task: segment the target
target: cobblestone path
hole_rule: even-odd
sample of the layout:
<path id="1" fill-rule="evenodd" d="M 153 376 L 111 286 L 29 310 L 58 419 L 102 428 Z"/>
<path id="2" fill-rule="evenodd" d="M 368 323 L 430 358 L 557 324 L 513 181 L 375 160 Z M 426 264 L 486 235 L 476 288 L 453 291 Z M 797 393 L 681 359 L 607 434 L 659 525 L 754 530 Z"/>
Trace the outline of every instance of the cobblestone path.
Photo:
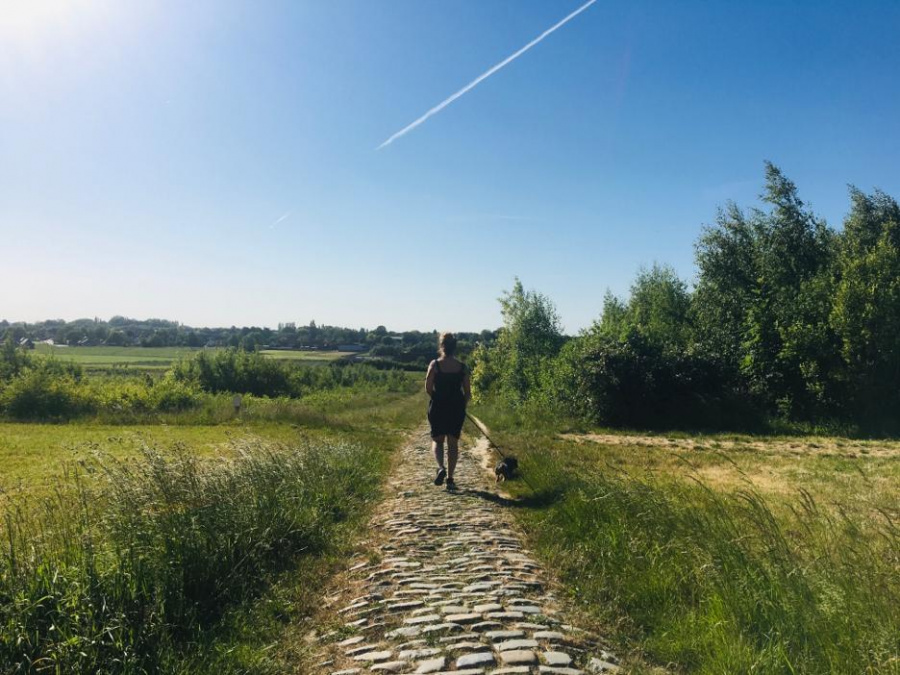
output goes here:
<path id="1" fill-rule="evenodd" d="M 434 467 L 427 433 L 421 433 L 408 445 L 390 483 L 390 497 L 373 517 L 370 556 L 350 562 L 347 588 L 330 602 L 345 623 L 342 629 L 320 637 L 321 652 L 315 673 L 350 675 L 365 673 L 458 673 L 494 675 L 537 673 L 573 675 L 619 671 L 615 657 L 601 649 L 595 637 L 569 623 L 565 607 L 550 589 L 545 572 L 524 547 L 482 462 L 488 447 L 483 440 L 475 450 L 461 450 L 454 492 L 433 485 Z"/>

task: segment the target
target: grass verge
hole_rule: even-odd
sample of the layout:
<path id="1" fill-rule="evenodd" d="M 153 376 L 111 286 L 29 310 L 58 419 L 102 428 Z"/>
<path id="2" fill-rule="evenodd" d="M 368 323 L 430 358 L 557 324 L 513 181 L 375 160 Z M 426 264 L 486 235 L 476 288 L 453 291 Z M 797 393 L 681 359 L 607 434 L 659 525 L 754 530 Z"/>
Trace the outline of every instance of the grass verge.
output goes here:
<path id="1" fill-rule="evenodd" d="M 401 433 L 420 414 L 420 397 L 400 396 L 377 407 L 367 396 L 334 404 L 331 415 L 336 427 L 300 429 L 303 439 L 284 444 L 245 438 L 234 439 L 217 458 L 202 457 L 187 445 L 162 452 L 150 446 L 123 459 L 103 457 L 78 463 L 49 490 L 6 502 L 0 532 L 0 672 L 131 673 L 172 672 L 258 673 L 287 672 L 293 668 L 272 654 L 286 626 L 311 609 L 316 590 L 379 494 L 382 480 Z"/>
<path id="2" fill-rule="evenodd" d="M 539 494 L 515 511 L 540 554 L 557 570 L 576 601 L 627 648 L 645 654 L 650 660 L 683 673 L 900 673 L 900 528 L 894 483 L 894 508 L 886 507 L 884 494 L 867 510 L 858 503 L 850 507 L 824 495 L 816 497 L 799 487 L 792 495 L 763 495 L 749 484 L 724 490 L 708 484 L 686 465 L 679 476 L 606 461 L 601 453 L 587 460 L 585 448 L 486 407 L 479 410 L 501 447 L 519 457 L 522 469 Z M 523 496 L 528 491 L 522 484 L 509 486 Z"/>

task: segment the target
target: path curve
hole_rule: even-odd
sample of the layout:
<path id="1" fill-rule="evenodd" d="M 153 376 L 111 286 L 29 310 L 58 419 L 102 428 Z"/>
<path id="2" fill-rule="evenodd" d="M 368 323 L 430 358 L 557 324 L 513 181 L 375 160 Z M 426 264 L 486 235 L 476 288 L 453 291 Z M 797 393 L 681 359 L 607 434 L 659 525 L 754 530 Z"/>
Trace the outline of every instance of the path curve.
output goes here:
<path id="1" fill-rule="evenodd" d="M 548 575 L 527 550 L 483 464 L 488 452 L 486 440 L 461 453 L 456 478 L 458 488 L 454 493 L 433 484 L 434 468 L 427 431 L 421 430 L 405 448 L 388 484 L 389 497 L 378 509 L 372 520 L 368 556 L 352 561 L 346 573 L 347 584 L 336 597 L 328 599 L 344 623 L 341 629 L 317 638 L 321 647 L 315 672 L 330 675 L 358 675 L 364 673 L 465 673 L 471 675 L 553 674 L 574 675 L 619 671 L 616 658 L 602 649 L 598 638 L 572 625 L 571 613 L 553 592 Z"/>

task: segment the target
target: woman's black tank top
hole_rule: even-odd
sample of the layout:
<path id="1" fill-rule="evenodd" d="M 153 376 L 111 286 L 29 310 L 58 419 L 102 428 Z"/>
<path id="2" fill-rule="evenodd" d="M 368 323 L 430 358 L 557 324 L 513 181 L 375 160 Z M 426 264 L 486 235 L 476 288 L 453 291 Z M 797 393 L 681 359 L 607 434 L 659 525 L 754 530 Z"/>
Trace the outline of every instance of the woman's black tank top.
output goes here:
<path id="1" fill-rule="evenodd" d="M 465 371 L 464 364 L 459 371 L 454 373 L 448 373 L 441 370 L 439 362 L 435 360 L 435 364 L 436 372 L 435 376 L 433 400 L 440 403 L 454 403 L 464 401 L 464 396 L 462 390 L 462 384 Z"/>

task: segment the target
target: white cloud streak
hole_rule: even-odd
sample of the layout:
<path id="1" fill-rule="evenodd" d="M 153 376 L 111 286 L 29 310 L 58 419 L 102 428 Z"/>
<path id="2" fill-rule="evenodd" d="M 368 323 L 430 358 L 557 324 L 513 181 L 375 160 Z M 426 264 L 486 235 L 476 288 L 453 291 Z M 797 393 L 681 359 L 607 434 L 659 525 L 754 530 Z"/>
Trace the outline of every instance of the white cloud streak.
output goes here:
<path id="1" fill-rule="evenodd" d="M 269 228 L 272 229 L 277 225 L 284 221 L 285 220 L 292 214 L 289 210 L 288 212 L 286 212 L 272 223 Z"/>
<path id="2" fill-rule="evenodd" d="M 500 70 L 539 43 L 547 37 L 594 4 L 598 0 L 590 0 L 584 4 L 527 44 L 496 65 L 491 68 L 461 89 L 434 107 L 410 124 L 394 134 L 377 147 L 376 151 L 382 149 L 420 125 L 475 87 L 486 79 Z"/>

